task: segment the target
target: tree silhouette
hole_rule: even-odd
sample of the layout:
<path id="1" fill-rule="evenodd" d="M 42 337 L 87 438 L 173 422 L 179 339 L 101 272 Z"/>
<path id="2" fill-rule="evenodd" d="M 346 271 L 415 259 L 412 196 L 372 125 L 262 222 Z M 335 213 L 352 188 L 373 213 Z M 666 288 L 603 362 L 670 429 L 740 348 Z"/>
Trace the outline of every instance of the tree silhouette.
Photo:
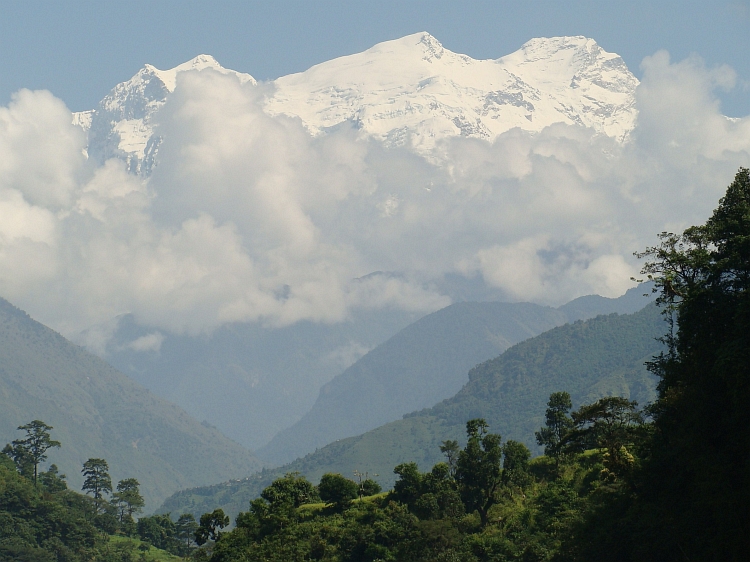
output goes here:
<path id="1" fill-rule="evenodd" d="M 132 518 L 133 513 L 140 512 L 144 504 L 144 500 L 139 491 L 140 484 L 136 478 L 129 478 L 120 481 L 117 485 L 116 491 L 113 495 L 112 503 L 117 506 L 120 512 L 120 521 L 124 521 L 125 514 Z"/>
<path id="2" fill-rule="evenodd" d="M 467 422 L 467 434 L 468 440 L 465 447 L 459 454 L 456 470 L 456 479 L 461 497 L 468 512 L 477 511 L 480 515 L 482 526 L 486 526 L 488 522 L 488 511 L 496 502 L 496 492 L 501 483 L 501 461 L 502 457 L 501 436 L 497 434 L 487 433 L 488 426 L 484 419 L 475 419 Z"/>
<path id="3" fill-rule="evenodd" d="M 105 459 L 95 458 L 89 458 L 83 465 L 82 472 L 85 478 L 82 488 L 86 493 L 93 494 L 95 513 L 98 513 L 99 507 L 104 500 L 103 495 L 112 492 L 111 478 L 108 472 L 108 464 Z"/>
<path id="4" fill-rule="evenodd" d="M 46 452 L 51 448 L 60 447 L 60 442 L 51 439 L 50 432 L 53 428 L 40 420 L 35 420 L 16 429 L 26 431 L 26 438 L 12 441 L 12 447 L 7 447 L 3 450 L 12 457 L 23 473 L 22 467 L 26 464 L 33 466 L 33 480 L 36 487 L 37 483 L 38 469 L 39 464 L 47 459 Z"/>

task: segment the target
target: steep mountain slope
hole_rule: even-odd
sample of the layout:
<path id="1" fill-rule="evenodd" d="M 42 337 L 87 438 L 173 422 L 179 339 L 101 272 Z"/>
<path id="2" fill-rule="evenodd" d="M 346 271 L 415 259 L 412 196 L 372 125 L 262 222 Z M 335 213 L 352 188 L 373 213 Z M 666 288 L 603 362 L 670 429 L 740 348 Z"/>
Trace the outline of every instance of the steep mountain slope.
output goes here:
<path id="1" fill-rule="evenodd" d="M 645 287 L 636 287 L 618 299 L 609 299 L 594 295 L 577 299 L 557 309 L 526 303 L 457 303 L 420 319 L 368 353 L 322 388 L 319 396 L 312 408 L 301 420 L 278 434 L 265 446 L 256 451 L 259 457 L 271 464 L 282 464 L 335 440 L 359 434 L 399 418 L 406 413 L 430 406 L 458 391 L 466 381 L 466 372 L 475 365 L 496 356 L 512 345 L 567 322 L 614 312 L 623 313 L 635 312 L 647 304 L 648 300 L 643 298 Z"/>
<path id="2" fill-rule="evenodd" d="M 207 420 L 232 439 L 253 450 L 266 444 L 275 434 L 297 421 L 313 404 L 322 386 L 364 354 L 418 318 L 414 313 L 391 311 L 375 312 L 365 315 L 353 315 L 350 321 L 329 325 L 300 322 L 291 326 L 274 329 L 251 323 L 229 324 L 206 336 L 164 334 L 135 324 L 129 316 L 121 319 L 119 329 L 107 348 L 106 359 L 120 370 L 158 395 L 177 404 L 199 420 Z"/>
<path id="3" fill-rule="evenodd" d="M 260 464 L 251 453 L 210 426 L 200 424 L 179 408 L 155 396 L 97 357 L 76 346 L 0 298 L 0 445 L 22 436 L 15 428 L 34 419 L 40 419 L 54 427 L 52 437 L 62 442 L 62 448 L 49 450 L 49 462 L 57 464 L 73 488 L 81 489 L 81 463 L 92 457 L 106 458 L 114 481 L 131 476 L 139 480 L 147 511 L 156 508 L 166 496 L 181 488 L 215 482 L 258 469 Z"/>
<path id="4" fill-rule="evenodd" d="M 272 115 L 282 114 L 299 118 L 313 135 L 347 124 L 390 145 L 408 145 L 423 153 L 430 153 L 441 140 L 460 135 L 490 140 L 514 127 L 537 132 L 554 123 L 576 124 L 589 127 L 624 142 L 635 125 L 636 114 L 634 93 L 638 82 L 618 55 L 604 51 L 594 40 L 583 37 L 534 38 L 514 53 L 495 60 L 479 60 L 447 50 L 430 34 L 423 32 L 379 44 L 366 51 L 319 64 L 302 73 L 282 77 L 272 82 L 273 92 L 265 98 L 265 111 Z M 147 65 L 131 79 L 116 86 L 94 110 L 75 114 L 74 121 L 89 132 L 88 154 L 98 162 L 111 157 L 124 158 L 132 172 L 148 176 L 156 162 L 161 137 L 154 132 L 155 117 L 176 87 L 179 72 L 207 69 L 236 76 L 241 83 L 256 84 L 250 75 L 224 69 L 210 56 L 202 55 L 166 72 Z"/>
<path id="5" fill-rule="evenodd" d="M 625 396 L 644 404 L 655 398 L 655 378 L 645 369 L 644 362 L 660 352 L 663 346 L 655 339 L 666 332 L 665 320 L 653 304 L 633 314 L 603 316 L 558 327 L 511 347 L 500 356 L 475 367 L 469 374 L 469 381 L 454 397 L 358 436 L 337 441 L 285 466 L 224 485 L 182 491 L 169 498 L 160 509 L 168 511 L 190 510 L 198 514 L 220 506 L 234 513 L 247 509 L 248 502 L 276 477 L 288 471 L 300 471 L 313 481 L 329 470 L 351 476 L 354 470 L 367 471 L 387 487 L 394 482 L 393 467 L 402 462 L 417 461 L 424 471 L 442 458 L 438 446 L 446 439 L 463 440 L 466 420 L 484 416 L 493 431 L 501 434 L 504 438 L 522 441 L 538 454 L 534 433 L 543 423 L 545 405 L 550 393 L 561 390 L 570 391 L 575 407 L 606 395 Z"/>

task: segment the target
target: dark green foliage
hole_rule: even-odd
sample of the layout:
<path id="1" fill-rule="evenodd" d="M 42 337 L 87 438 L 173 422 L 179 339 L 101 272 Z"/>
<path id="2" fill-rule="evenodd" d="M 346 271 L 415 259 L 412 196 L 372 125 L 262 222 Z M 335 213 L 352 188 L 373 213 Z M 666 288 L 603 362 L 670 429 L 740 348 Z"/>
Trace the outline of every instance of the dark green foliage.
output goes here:
<path id="1" fill-rule="evenodd" d="M 109 467 L 106 460 L 98 458 L 91 458 L 84 463 L 81 471 L 84 476 L 84 481 L 82 490 L 93 495 L 95 511 L 97 514 L 104 505 L 104 495 L 112 492 L 111 478 L 108 471 Z"/>
<path id="2" fill-rule="evenodd" d="M 120 481 L 117 485 L 117 491 L 113 494 L 112 503 L 118 510 L 121 523 L 126 517 L 133 518 L 133 514 L 141 512 L 144 504 L 144 500 L 140 493 L 138 480 L 134 478 L 129 478 Z"/>
<path id="3" fill-rule="evenodd" d="M 668 351 L 652 364 L 652 369 L 660 378 L 658 400 L 652 409 L 654 424 L 652 454 L 644 463 L 642 482 L 644 490 L 631 510 L 632 522 L 646 521 L 649 528 L 641 530 L 649 554 L 637 553 L 643 559 L 741 560 L 750 552 L 750 412 L 750 238 L 750 171 L 741 167 L 713 214 L 704 225 L 689 228 L 681 234 L 662 233 L 660 245 L 642 254 L 650 260 L 643 270 L 655 279 L 667 314 L 675 321 L 676 330 L 667 336 Z"/>
<path id="4" fill-rule="evenodd" d="M 39 480 L 45 490 L 51 493 L 60 492 L 67 490 L 66 475 L 62 474 L 59 474 L 59 469 L 55 464 L 51 464 L 48 469 L 48 470 L 39 474 Z"/>
<path id="5" fill-rule="evenodd" d="M 184 543 L 186 550 L 189 550 L 191 546 L 195 541 L 195 533 L 198 529 L 199 525 L 192 514 L 187 513 L 180 515 L 175 525 L 176 533 L 176 537 Z"/>
<path id="6" fill-rule="evenodd" d="M 522 443 L 512 440 L 508 440 L 502 447 L 503 458 L 502 483 L 506 488 L 523 488 L 530 483 L 529 467 L 529 463 L 531 456 L 529 449 Z"/>
<path id="7" fill-rule="evenodd" d="M 49 490 L 45 488 L 44 472 L 39 475 L 40 487 L 35 487 L 32 474 L 28 479 L 17 472 L 15 466 L 0 462 L 0 560 L 37 560 L 42 561 L 63 560 L 73 562 L 90 560 L 103 545 L 103 538 L 88 517 L 86 498 L 66 489 Z"/>
<path id="8" fill-rule="evenodd" d="M 34 471 L 34 465 L 32 457 L 25 448 L 14 442 L 13 444 L 6 444 L 2 451 L 3 455 L 12 460 L 18 472 L 25 477 L 33 477 Z"/>
<path id="9" fill-rule="evenodd" d="M 634 448 L 643 434 L 643 415 L 637 408 L 637 403 L 620 397 L 605 397 L 592 404 L 585 405 L 571 415 L 575 426 L 563 440 L 564 446 L 570 450 L 581 451 L 594 448 L 605 449 L 604 464 L 609 476 L 616 478 L 629 475 L 635 467 Z"/>
<path id="10" fill-rule="evenodd" d="M 33 465 L 33 476 L 34 484 L 37 485 L 38 468 L 39 464 L 47 459 L 46 452 L 51 448 L 60 448 L 60 442 L 51 439 L 50 432 L 53 428 L 40 420 L 33 420 L 32 422 L 18 427 L 18 430 L 26 431 L 26 438 L 12 441 L 12 449 L 14 456 L 14 459 L 17 454 L 21 463 L 27 462 Z"/>
<path id="11" fill-rule="evenodd" d="M 468 421 L 466 427 L 468 441 L 464 449 L 459 454 L 456 471 L 456 480 L 461 498 L 468 511 L 478 511 L 483 526 L 488 523 L 488 511 L 496 502 L 496 493 L 501 483 L 501 463 L 502 451 L 500 434 L 487 433 L 488 425 L 482 418 Z"/>
<path id="12" fill-rule="evenodd" d="M 149 544 L 172 553 L 178 553 L 181 549 L 181 540 L 177 535 L 177 529 L 169 514 L 141 517 L 137 523 L 137 531 L 139 538 Z"/>
<path id="13" fill-rule="evenodd" d="M 221 509 L 217 509 L 210 513 L 203 514 L 200 519 L 199 527 L 195 532 L 195 540 L 198 545 L 202 545 L 210 540 L 218 542 L 222 535 L 221 529 L 229 525 L 230 520 Z"/>
<path id="14" fill-rule="evenodd" d="M 275 480 L 269 487 L 265 488 L 261 494 L 261 498 L 265 499 L 274 509 L 279 509 L 286 506 L 293 508 L 297 508 L 304 504 L 318 501 L 320 497 L 315 486 L 298 473 L 288 473 L 283 477 Z"/>
<path id="15" fill-rule="evenodd" d="M 382 487 L 373 479 L 368 478 L 363 480 L 359 486 L 360 496 L 371 496 L 379 493 L 382 491 Z"/>
<path id="16" fill-rule="evenodd" d="M 457 440 L 445 440 L 440 446 L 440 451 L 445 455 L 447 463 L 449 467 L 451 476 L 455 478 L 456 467 L 460 450 L 459 444 Z"/>
<path id="17" fill-rule="evenodd" d="M 327 473 L 322 476 L 318 488 L 319 498 L 336 509 L 341 510 L 348 506 L 358 495 L 358 487 L 355 482 L 342 476 L 341 474 Z"/>
<path id="18" fill-rule="evenodd" d="M 535 433 L 537 444 L 544 447 L 544 455 L 555 458 L 558 462 L 562 452 L 562 444 L 563 438 L 573 429 L 573 421 L 569 414 L 572 407 L 572 403 L 570 395 L 566 392 L 555 392 L 550 395 L 545 414 L 545 426 Z"/>

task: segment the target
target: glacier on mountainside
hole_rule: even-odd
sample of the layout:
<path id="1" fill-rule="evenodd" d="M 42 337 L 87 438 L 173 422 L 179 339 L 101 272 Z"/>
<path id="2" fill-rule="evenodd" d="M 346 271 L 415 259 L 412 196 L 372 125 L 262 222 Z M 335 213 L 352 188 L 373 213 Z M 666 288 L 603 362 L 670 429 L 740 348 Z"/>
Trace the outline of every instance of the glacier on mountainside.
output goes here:
<path id="1" fill-rule="evenodd" d="M 276 79 L 264 101 L 267 114 L 298 117 L 311 134 L 318 135 L 347 123 L 390 146 L 406 145 L 425 155 L 431 153 L 440 141 L 457 135 L 491 140 L 514 127 L 535 133 L 554 123 L 578 124 L 625 143 L 636 122 L 635 93 L 638 81 L 618 55 L 604 51 L 594 40 L 584 37 L 533 38 L 514 53 L 495 60 L 479 60 L 447 50 L 430 34 L 423 32 L 379 44 L 363 52 L 319 64 L 305 71 Z M 251 76 L 222 68 L 211 56 L 203 55 L 165 72 L 148 64 L 129 80 L 116 86 L 93 111 L 74 114 L 74 122 L 89 132 L 88 155 L 99 163 L 114 156 L 123 159 L 131 172 L 147 177 L 155 164 L 161 137 L 154 133 L 154 118 L 175 88 L 178 72 L 208 69 L 235 76 L 243 83 L 257 84 Z"/>

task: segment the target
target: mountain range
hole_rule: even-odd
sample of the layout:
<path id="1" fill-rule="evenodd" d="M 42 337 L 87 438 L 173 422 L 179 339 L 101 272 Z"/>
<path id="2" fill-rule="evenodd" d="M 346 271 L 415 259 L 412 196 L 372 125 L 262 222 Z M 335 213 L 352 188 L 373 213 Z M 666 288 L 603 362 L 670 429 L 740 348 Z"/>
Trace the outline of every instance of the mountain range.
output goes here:
<path id="1" fill-rule="evenodd" d="M 563 325 L 512 346 L 499 356 L 474 367 L 468 374 L 468 382 L 453 397 L 362 434 L 336 441 L 286 465 L 223 484 L 180 491 L 168 499 L 159 511 L 204 513 L 220 507 L 234 514 L 248 509 L 249 501 L 256 497 L 274 479 L 288 472 L 299 472 L 314 482 L 327 472 L 336 472 L 352 478 L 354 471 L 366 472 L 388 489 L 394 481 L 393 467 L 404 462 L 417 462 L 423 472 L 443 459 L 439 446 L 447 439 L 465 442 L 465 421 L 481 417 L 488 421 L 491 431 L 524 443 L 536 454 L 542 453 L 534 440 L 534 432 L 543 426 L 546 401 L 552 392 L 566 391 L 571 394 L 574 409 L 604 396 L 615 395 L 636 400 L 642 407 L 655 399 L 656 379 L 647 369 L 644 363 L 665 349 L 658 339 L 668 328 L 660 309 L 651 303 L 637 313 L 601 315 L 589 320 Z"/>
<path id="2" fill-rule="evenodd" d="M 512 128 L 537 132 L 554 123 L 579 124 L 621 141 L 626 141 L 636 121 L 635 90 L 639 82 L 618 55 L 604 51 L 593 39 L 580 36 L 531 39 L 516 52 L 494 60 L 478 60 L 446 50 L 438 40 L 425 31 L 376 45 L 363 52 L 318 64 L 304 72 L 281 77 L 263 86 L 263 108 L 269 115 L 285 115 L 300 120 L 313 135 L 348 125 L 389 145 L 407 145 L 422 153 L 432 153 L 441 142 L 456 135 L 491 140 Z M 251 75 L 223 68 L 211 55 L 201 55 L 170 70 L 160 70 L 148 64 L 129 80 L 117 85 L 95 109 L 74 114 L 74 122 L 88 132 L 88 155 L 99 163 L 114 156 L 126 160 L 131 171 L 147 177 L 157 163 L 161 137 L 158 130 L 159 114 L 180 83 L 180 74 L 190 71 L 210 71 L 229 75 L 251 88 L 259 85 Z"/>
<path id="3" fill-rule="evenodd" d="M 297 423 L 279 433 L 266 445 L 256 451 L 259 457 L 272 465 L 285 463 L 334 441 L 359 434 L 400 418 L 404 414 L 429 407 L 459 391 L 467 381 L 466 373 L 474 366 L 495 357 L 514 344 L 566 323 L 608 313 L 634 313 L 649 302 L 643 296 L 648 286 L 640 286 L 632 289 L 620 298 L 610 299 L 594 295 L 580 298 L 558 308 L 548 307 L 528 303 L 474 302 L 457 303 L 426 316 L 411 324 L 366 354 L 321 388 L 317 401 Z"/>
<path id="4" fill-rule="evenodd" d="M 446 50 L 435 37 L 423 32 L 379 44 L 361 53 L 322 63 L 302 72 L 259 84 L 251 75 L 223 68 L 213 57 L 204 54 L 167 71 L 146 65 L 130 79 L 116 86 L 93 110 L 74 114 L 74 122 L 87 131 L 87 155 L 97 165 L 112 157 L 124 160 L 131 172 L 147 180 L 159 163 L 159 150 L 164 140 L 159 124 L 185 79 L 192 73 L 217 73 L 255 92 L 255 98 L 268 115 L 299 121 L 311 134 L 320 136 L 343 127 L 388 146 L 408 147 L 432 159 L 439 159 L 441 148 L 455 136 L 487 140 L 515 128 L 536 133 L 556 123 L 581 125 L 625 143 L 636 122 L 635 92 L 638 82 L 618 55 L 607 52 L 587 37 L 540 38 L 529 41 L 516 52 L 493 60 L 478 60 Z M 346 412 L 323 407 L 358 369 L 357 381 L 379 353 L 378 346 L 419 318 L 420 313 L 389 309 L 356 311 L 338 325 L 301 322 L 281 329 L 258 323 L 232 323 L 204 335 L 174 334 L 135 322 L 131 315 L 122 316 L 103 356 L 113 365 L 160 396 L 178 404 L 199 420 L 207 421 L 244 446 L 260 450 L 276 462 L 288 460 L 334 438 L 358 433 L 449 396 L 464 382 L 466 370 L 520 340 L 568 320 L 559 312 L 544 312 L 550 317 L 539 323 L 519 319 L 514 330 L 479 323 L 489 335 L 454 362 L 436 362 L 452 372 L 435 374 L 424 397 L 414 391 L 427 374 L 408 376 L 403 365 L 388 365 L 401 375 L 400 382 L 418 385 L 394 402 L 376 387 L 390 389 L 393 385 L 376 382 L 383 370 L 373 369 L 368 390 L 371 396 L 382 396 L 376 407 L 361 409 L 362 421 L 342 434 L 342 422 L 322 431 L 322 419 L 305 427 L 310 433 L 308 441 L 300 440 L 292 429 L 269 444 L 276 434 L 297 422 L 313 407 L 320 392 L 318 409 L 342 420 Z M 439 291 L 454 302 L 497 299 L 498 295 L 485 290 L 466 291 L 467 281 L 458 284 L 442 283 Z M 323 386 L 349 367 L 353 369 L 331 386 Z M 587 317 L 614 310 L 593 308 Z M 352 387 L 340 396 L 351 397 L 358 383 Z M 457 342 L 466 338 L 445 334 Z"/>

